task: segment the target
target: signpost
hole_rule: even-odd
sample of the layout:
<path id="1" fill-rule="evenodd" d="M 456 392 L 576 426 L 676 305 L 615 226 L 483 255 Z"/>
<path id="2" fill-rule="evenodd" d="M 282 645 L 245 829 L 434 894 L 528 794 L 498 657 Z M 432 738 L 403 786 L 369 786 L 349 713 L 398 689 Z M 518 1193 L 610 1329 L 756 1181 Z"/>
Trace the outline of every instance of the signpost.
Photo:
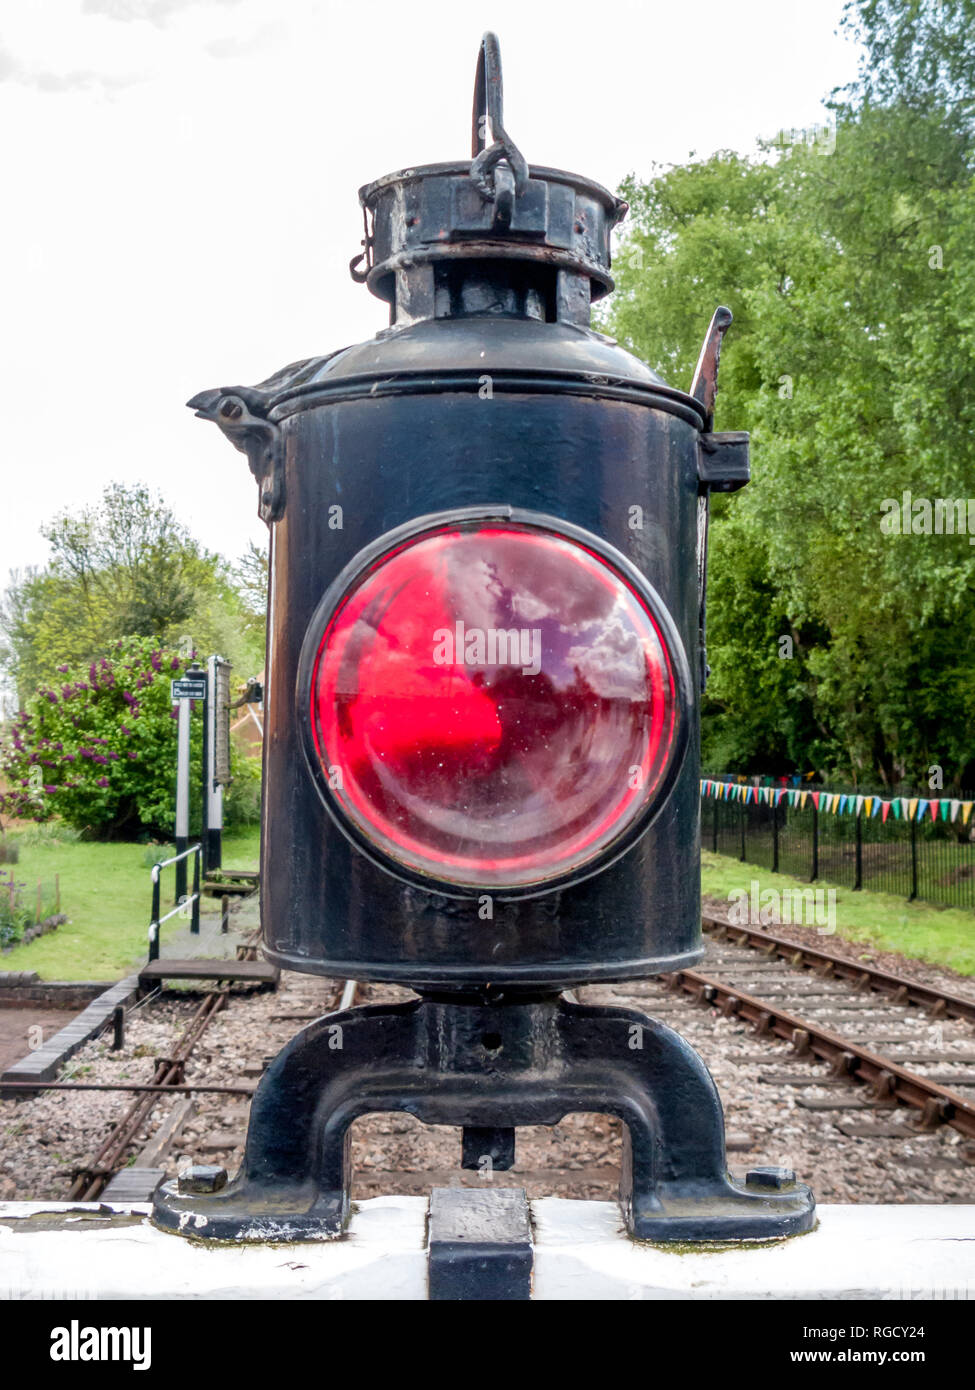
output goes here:
<path id="1" fill-rule="evenodd" d="M 190 725 L 192 701 L 203 701 L 205 722 L 207 702 L 207 674 L 194 664 L 187 672 L 185 677 L 171 680 L 171 700 L 179 705 L 177 736 L 177 772 L 175 834 L 176 854 L 182 856 L 188 847 L 189 830 L 190 776 Z M 187 859 L 182 857 L 176 864 L 176 898 L 179 902 L 187 896 Z M 204 833 L 205 831 L 206 797 L 204 787 Z M 203 840 L 205 854 L 205 834 Z"/>

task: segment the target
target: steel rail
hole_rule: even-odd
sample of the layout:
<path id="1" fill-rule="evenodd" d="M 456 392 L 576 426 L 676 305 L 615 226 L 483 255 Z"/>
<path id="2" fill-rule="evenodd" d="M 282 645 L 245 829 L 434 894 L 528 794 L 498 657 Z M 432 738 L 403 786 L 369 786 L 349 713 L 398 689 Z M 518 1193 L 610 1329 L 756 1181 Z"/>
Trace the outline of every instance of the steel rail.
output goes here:
<path id="1" fill-rule="evenodd" d="M 207 1092 L 226 1094 L 254 1095 L 255 1085 L 245 1083 L 235 1084 L 150 1083 L 105 1083 L 5 1081 L 0 1084 L 0 1096 L 8 1090 L 21 1090 L 28 1093 L 51 1090 L 168 1094 Z"/>
<path id="2" fill-rule="evenodd" d="M 98 1195 L 115 1172 L 118 1163 L 162 1094 L 216 1094 L 254 1096 L 255 1084 L 228 1084 L 184 1083 L 181 1078 L 187 1060 L 212 1018 L 226 1003 L 229 997 L 225 991 L 214 990 L 207 994 L 180 1039 L 172 1057 L 158 1060 L 152 1083 L 56 1082 L 8 1082 L 0 1086 L 0 1096 L 12 1091 L 32 1092 L 53 1090 L 117 1092 L 135 1094 L 135 1098 L 90 1160 L 78 1169 L 69 1193 L 69 1199 L 91 1200 Z M 339 1009 L 351 1008 L 359 982 L 346 979 L 339 1003 Z"/>
<path id="3" fill-rule="evenodd" d="M 929 1007 L 935 1016 L 944 1016 L 975 1021 L 975 1002 L 942 989 L 833 954 L 824 950 L 811 947 L 751 926 L 732 924 L 718 917 L 704 915 L 701 922 L 706 930 L 730 939 L 743 946 L 749 945 L 763 951 L 767 956 L 782 958 L 797 968 L 806 965 L 817 968 L 822 974 L 849 980 L 858 985 L 889 996 L 892 1003 L 908 1003 Z"/>
<path id="4" fill-rule="evenodd" d="M 174 1093 L 182 1078 L 185 1065 L 195 1045 L 213 1017 L 227 1000 L 225 991 L 213 991 L 207 994 L 182 1035 L 171 1057 L 157 1061 L 151 1090 L 138 1094 L 121 1118 L 114 1126 L 90 1161 L 80 1165 L 68 1194 L 69 1200 L 91 1200 L 98 1195 L 153 1108 L 160 1093 L 167 1091 Z M 100 1083 L 73 1083 L 78 1088 Z M 35 1086 L 44 1086 L 44 1083 L 26 1083 Z"/>
<path id="5" fill-rule="evenodd" d="M 770 1000 L 751 995 L 730 983 L 688 968 L 660 977 L 673 989 L 682 989 L 704 1005 L 718 1003 L 725 1016 L 735 1015 L 754 1024 L 759 1035 L 779 1037 L 791 1043 L 801 1055 L 809 1054 L 831 1063 L 837 1073 L 856 1081 L 871 1083 L 876 1096 L 922 1109 L 924 1125 L 948 1124 L 970 1138 L 975 1138 L 975 1107 L 958 1094 L 935 1082 L 908 1071 L 890 1059 L 875 1053 L 848 1038 L 818 1027 L 815 1023 L 778 1008 Z"/>

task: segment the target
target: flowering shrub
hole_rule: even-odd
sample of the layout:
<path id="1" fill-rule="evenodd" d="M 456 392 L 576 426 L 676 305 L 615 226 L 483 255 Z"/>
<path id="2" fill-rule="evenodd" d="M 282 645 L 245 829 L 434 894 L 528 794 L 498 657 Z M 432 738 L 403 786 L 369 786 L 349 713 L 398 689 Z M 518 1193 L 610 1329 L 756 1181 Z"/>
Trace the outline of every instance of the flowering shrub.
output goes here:
<path id="1" fill-rule="evenodd" d="M 23 929 L 32 923 L 34 914 L 25 905 L 20 891 L 25 885 L 15 879 L 12 872 L 8 873 L 0 870 L 0 948 L 11 946 L 21 939 Z"/>
<path id="2" fill-rule="evenodd" d="M 89 830 L 105 838 L 131 837 L 147 830 L 170 835 L 173 826 L 176 770 L 175 710 L 170 700 L 170 679 L 181 674 L 188 662 L 176 651 L 150 639 L 131 638 L 117 642 L 107 655 L 81 668 L 59 667 L 57 684 L 39 689 L 15 719 L 0 748 L 0 769 L 8 789 L 0 798 L 0 814 L 42 821 L 56 814 L 74 828 Z M 202 720 L 192 720 L 195 767 L 199 765 Z"/>

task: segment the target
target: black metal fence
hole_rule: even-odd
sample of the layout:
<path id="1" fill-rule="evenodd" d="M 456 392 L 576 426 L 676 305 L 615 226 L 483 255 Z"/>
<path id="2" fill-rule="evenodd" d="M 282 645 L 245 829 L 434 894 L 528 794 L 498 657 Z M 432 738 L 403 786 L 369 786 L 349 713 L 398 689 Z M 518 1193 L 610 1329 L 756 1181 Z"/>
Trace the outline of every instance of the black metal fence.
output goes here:
<path id="1" fill-rule="evenodd" d="M 803 808 L 783 795 L 778 805 L 753 800 L 747 803 L 706 795 L 702 797 L 702 848 L 808 881 L 820 879 L 855 889 L 870 889 L 944 905 L 975 910 L 975 813 L 966 824 L 956 821 L 881 818 L 868 815 L 819 811 L 809 795 Z"/>

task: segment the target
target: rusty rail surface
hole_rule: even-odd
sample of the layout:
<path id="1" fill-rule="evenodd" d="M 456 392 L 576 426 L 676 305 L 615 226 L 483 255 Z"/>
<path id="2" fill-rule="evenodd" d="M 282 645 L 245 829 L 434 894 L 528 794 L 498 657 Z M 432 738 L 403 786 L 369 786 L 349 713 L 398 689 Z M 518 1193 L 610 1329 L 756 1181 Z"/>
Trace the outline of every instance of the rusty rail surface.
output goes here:
<path id="1" fill-rule="evenodd" d="M 877 1097 L 912 1106 L 921 1110 L 921 1123 L 928 1127 L 945 1122 L 970 1138 L 975 1138 L 975 1107 L 958 1094 L 937 1083 L 908 1071 L 890 1059 L 875 1053 L 845 1037 L 819 1027 L 815 1023 L 774 1006 L 768 999 L 752 996 L 734 985 L 692 969 L 684 969 L 661 977 L 673 989 L 682 989 L 704 1005 L 717 1005 L 725 1016 L 734 1015 L 754 1024 L 759 1035 L 778 1037 L 790 1042 L 801 1055 L 811 1054 L 832 1064 L 835 1072 L 856 1081 L 869 1083 Z"/>
<path id="2" fill-rule="evenodd" d="M 213 991 L 207 994 L 180 1039 L 171 1057 L 157 1060 L 151 1091 L 137 1096 L 89 1161 L 78 1168 L 68 1194 L 68 1200 L 94 1200 L 105 1186 L 162 1093 L 175 1093 L 181 1085 L 186 1061 L 214 1015 L 225 1005 L 228 995 L 223 991 Z M 45 1083 L 28 1083 L 36 1087 Z"/>
<path id="3" fill-rule="evenodd" d="M 121 1160 L 161 1095 L 192 1094 L 202 1093 L 253 1096 L 256 1084 L 226 1084 L 186 1083 L 183 1079 L 186 1061 L 212 1019 L 227 1003 L 229 996 L 225 990 L 213 990 L 206 995 L 181 1037 L 171 1057 L 157 1060 L 153 1081 L 149 1083 L 39 1082 L 5 1083 L 3 1089 L 33 1092 L 44 1090 L 91 1091 L 114 1091 L 135 1094 L 135 1098 L 93 1156 L 76 1171 L 68 1196 L 70 1200 L 92 1200 L 97 1197 L 120 1166 Z M 338 1005 L 341 1010 L 352 1006 L 358 982 L 345 981 Z M 259 929 L 246 944 L 255 950 Z"/>
<path id="4" fill-rule="evenodd" d="M 256 1088 L 254 1084 L 245 1084 L 132 1083 L 37 1082 L 22 1081 L 18 1082 L 3 1082 L 0 1086 L 0 1093 L 10 1090 L 29 1092 L 56 1090 L 71 1091 L 95 1091 L 129 1093 L 174 1094 L 188 1094 L 200 1092 L 228 1094 L 253 1095 Z"/>
<path id="5" fill-rule="evenodd" d="M 810 966 L 823 976 L 844 979 L 888 996 L 889 1002 L 899 1004 L 908 1003 L 929 1007 L 933 1017 L 951 1017 L 975 1022 L 975 1002 L 945 990 L 844 958 L 824 950 L 811 947 L 754 927 L 732 924 L 718 917 L 703 915 L 702 924 L 706 931 L 733 941 L 740 946 L 753 946 L 768 956 L 782 958 L 795 967 Z"/>

